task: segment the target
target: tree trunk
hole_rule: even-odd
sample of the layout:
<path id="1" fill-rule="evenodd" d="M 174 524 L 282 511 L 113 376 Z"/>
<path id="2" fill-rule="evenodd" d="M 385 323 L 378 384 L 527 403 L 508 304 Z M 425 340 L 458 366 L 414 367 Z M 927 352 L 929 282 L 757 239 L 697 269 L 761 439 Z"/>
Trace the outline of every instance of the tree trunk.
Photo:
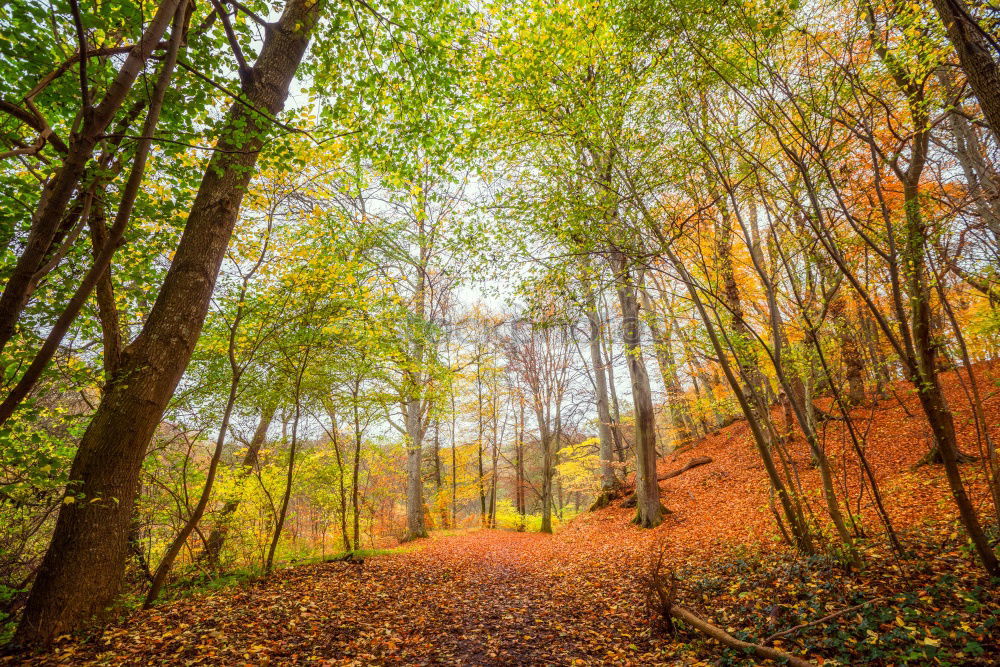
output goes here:
<path id="1" fill-rule="evenodd" d="M 611 401 L 610 409 L 611 421 L 611 430 L 614 441 L 616 457 L 619 463 L 624 463 L 626 446 L 620 429 L 621 419 L 620 407 L 615 379 L 612 349 L 613 342 L 602 338 L 602 345 L 605 359 L 604 368 L 607 374 L 607 384 L 609 397 Z"/>
<path id="2" fill-rule="evenodd" d="M 423 430 L 421 416 L 421 400 L 417 398 L 410 398 L 405 403 L 405 416 L 407 436 L 407 533 L 405 539 L 409 540 L 427 537 L 427 532 L 425 527 L 422 482 L 421 471 Z"/>
<path id="3" fill-rule="evenodd" d="M 635 418 L 635 445 L 637 512 L 634 522 L 648 529 L 660 524 L 663 519 L 663 509 L 660 499 L 660 491 L 656 479 L 656 445 L 655 416 L 649 380 L 644 361 L 641 353 L 639 331 L 639 306 L 636 287 L 622 253 L 616 251 L 614 261 L 618 296 L 623 318 L 623 341 L 632 388 Z"/>
<path id="4" fill-rule="evenodd" d="M 119 315 L 115 300 L 111 266 L 98 279 L 95 289 L 95 295 L 98 308 L 98 318 L 101 324 L 105 381 L 110 381 L 118 370 L 122 346 L 122 334 Z M 90 220 L 91 237 L 95 262 L 108 241 L 108 234 L 103 201 L 95 200 Z"/>
<path id="5" fill-rule="evenodd" d="M 122 355 L 122 363 L 81 441 L 69 473 L 68 496 L 77 500 L 62 505 L 52 539 L 30 593 L 15 641 L 20 644 L 46 644 L 59 635 L 78 629 L 113 602 L 120 585 L 127 556 L 127 538 L 132 508 L 138 489 L 139 473 L 146 449 L 169 399 L 187 365 L 205 319 L 216 278 L 238 215 L 239 209 L 270 123 L 242 102 L 236 102 L 227 113 L 217 148 L 205 173 L 171 266 L 141 334 Z M 288 88 L 307 47 L 309 35 L 319 12 L 319 4 L 306 0 L 289 0 L 282 16 L 266 36 L 245 97 L 251 105 L 275 115 L 283 106 Z"/>
<path id="6" fill-rule="evenodd" d="M 290 502 L 294 476 L 294 471 L 298 442 L 298 430 L 301 414 L 302 386 L 303 377 L 307 367 L 310 350 L 308 345 L 303 352 L 302 361 L 297 370 L 297 375 L 295 379 L 294 404 L 294 412 L 291 441 L 289 449 L 285 486 L 272 538 L 269 546 L 264 569 L 268 573 L 272 570 L 278 544 L 279 544 Z M 293 543 L 295 538 L 296 533 L 293 533 Z"/>
<path id="7" fill-rule="evenodd" d="M 704 325 L 721 367 L 743 411 L 759 454 L 767 472 L 772 491 L 777 495 L 785 517 L 792 532 L 792 540 L 796 548 L 807 554 L 813 553 L 812 537 L 804 518 L 796 505 L 779 473 L 770 450 L 770 442 L 758 419 L 751 403 L 730 364 L 712 322 L 702 301 L 692 276 L 674 253 L 667 248 L 666 255 L 680 275 Z M 780 524 L 780 515 L 776 514 Z"/>
<path id="8" fill-rule="evenodd" d="M 934 435 L 935 449 L 945 469 L 947 479 L 963 525 L 987 572 L 992 576 L 1000 576 L 1000 563 L 981 525 L 976 511 L 966 491 L 959 468 L 959 453 L 952 412 L 948 406 L 937 374 L 936 359 L 937 346 L 931 330 L 931 308 L 925 256 L 927 231 L 919 206 L 918 182 L 915 177 L 903 183 L 907 235 L 904 256 L 906 262 L 911 314 L 911 334 L 915 357 L 911 372 L 923 410 Z"/>
<path id="9" fill-rule="evenodd" d="M 589 276 L 585 276 L 584 281 L 586 315 L 589 323 L 589 347 L 593 371 L 598 419 L 598 429 L 600 445 L 601 471 L 601 490 L 607 492 L 618 486 L 614 472 L 613 461 L 614 456 L 607 382 L 601 351 L 601 324 L 592 285 Z M 589 262 L 585 270 L 590 271 Z"/>
<path id="10" fill-rule="evenodd" d="M 226 501 L 219 513 L 218 518 L 207 539 L 203 557 L 207 560 L 211 567 L 217 569 L 219 565 L 221 552 L 229 529 L 229 522 L 232 516 L 238 510 L 241 500 L 237 497 Z M 276 411 L 276 405 L 265 405 L 240 467 L 239 477 L 241 481 L 250 475 L 258 460 L 260 451 L 265 441 L 267 433 Z"/>
<path id="11" fill-rule="evenodd" d="M 353 395 L 354 451 L 352 466 L 352 487 L 351 500 L 353 519 L 353 542 L 355 549 L 360 549 L 360 509 L 359 484 L 362 438 L 360 423 L 360 410 L 358 404 L 359 385 L 355 384 Z"/>
<path id="12" fill-rule="evenodd" d="M 542 455 L 542 518 L 540 532 L 552 534 L 552 456 L 551 437 L 546 419 L 541 406 L 535 408 L 536 418 L 538 423 L 541 443 Z"/>
<path id="13" fill-rule="evenodd" d="M 478 472 L 477 482 L 480 505 L 480 526 L 485 528 L 486 522 L 486 495 L 484 478 L 485 472 L 483 453 L 483 438 L 484 434 L 483 413 L 483 402 L 482 373 L 481 362 L 477 362 L 477 379 L 476 381 L 477 391 L 477 474 Z"/>
<path id="14" fill-rule="evenodd" d="M 352 552 L 352 544 L 348 530 L 348 506 L 345 476 L 344 456 L 341 451 L 339 430 L 337 422 L 335 408 L 328 407 L 327 412 L 331 422 L 331 431 L 329 432 L 333 446 L 338 470 L 338 487 L 340 503 L 340 523 L 343 546 L 346 552 Z"/>
<path id="15" fill-rule="evenodd" d="M 234 370 L 230 384 L 230 388 L 222 419 L 203 488 L 195 508 L 182 528 L 168 547 L 155 572 L 143 606 L 147 609 L 156 601 L 176 558 L 203 516 L 208 504 L 221 457 L 230 420 L 236 401 L 241 375 Z M 230 345 L 234 345 L 235 329 L 230 339 Z"/>
<path id="16" fill-rule="evenodd" d="M 661 319 L 647 291 L 641 287 L 642 306 L 648 311 L 646 319 L 652 339 L 658 367 L 660 371 L 666 395 L 665 401 L 674 435 L 673 449 L 677 447 L 690 437 L 689 419 L 683 403 L 682 394 L 671 347 L 669 327 L 664 331 Z"/>

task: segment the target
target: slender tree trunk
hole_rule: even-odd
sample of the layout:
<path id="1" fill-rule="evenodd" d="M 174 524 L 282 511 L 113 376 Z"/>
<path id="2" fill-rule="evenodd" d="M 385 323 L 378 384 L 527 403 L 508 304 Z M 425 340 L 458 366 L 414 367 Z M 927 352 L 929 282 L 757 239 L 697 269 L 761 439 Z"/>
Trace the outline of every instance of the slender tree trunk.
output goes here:
<path id="1" fill-rule="evenodd" d="M 778 471 L 771 453 L 769 440 L 756 417 L 756 413 L 742 386 L 732 368 L 715 331 L 715 327 L 706 310 L 691 275 L 673 252 L 668 249 L 667 254 L 669 260 L 678 272 L 700 316 L 723 371 L 745 415 L 760 456 L 765 467 L 771 486 L 782 507 L 785 518 L 788 523 L 794 545 L 801 551 L 808 554 L 813 553 L 812 537 L 803 516 L 796 508 L 787 488 Z"/>
<path id="2" fill-rule="evenodd" d="M 105 381 L 111 381 L 119 366 L 122 347 L 122 334 L 119 314 L 115 300 L 111 266 L 98 279 L 95 289 L 95 295 L 102 332 L 103 358 Z M 94 201 L 90 224 L 95 262 L 108 241 L 108 234 L 103 201 Z"/>
<path id="3" fill-rule="evenodd" d="M 334 450 L 338 471 L 338 487 L 340 502 L 340 521 L 343 545 L 346 552 L 352 552 L 352 544 L 348 530 L 348 506 L 345 476 L 344 456 L 341 451 L 338 426 L 335 411 L 332 407 L 327 409 L 331 425 L 330 435 Z"/>
<path id="4" fill-rule="evenodd" d="M 652 338 L 657 364 L 660 371 L 666 395 L 666 405 L 673 430 L 674 437 L 673 448 L 677 447 L 686 440 L 689 434 L 687 414 L 681 397 L 682 393 L 676 371 L 670 340 L 669 328 L 664 330 L 660 315 L 657 311 L 651 298 L 645 289 L 641 288 L 642 307 L 647 311 L 646 323 L 649 327 Z"/>
<path id="5" fill-rule="evenodd" d="M 138 488 L 139 472 L 149 441 L 188 362 L 206 315 L 212 290 L 269 123 L 243 102 L 234 103 L 222 125 L 220 139 L 202 181 L 166 279 L 139 337 L 123 352 L 121 365 L 80 443 L 69 474 L 68 494 L 77 501 L 62 504 L 53 535 L 28 599 L 15 641 L 20 644 L 46 644 L 56 637 L 81 627 L 112 603 L 118 591 L 127 557 L 127 539 L 132 508 Z M 304 54 L 321 4 L 305 0 L 289 0 L 284 13 L 265 37 L 245 101 L 274 115 L 282 108 L 291 81 Z"/>
<path id="6" fill-rule="evenodd" d="M 265 562 L 265 572 L 270 573 L 273 567 L 276 552 L 284 526 L 290 502 L 294 476 L 295 459 L 297 451 L 298 439 L 298 429 L 301 415 L 302 381 L 307 367 L 310 350 L 308 345 L 303 352 L 303 357 L 295 379 L 294 402 L 294 415 L 292 425 L 292 432 L 289 450 L 285 486 L 277 517 L 275 526 Z"/>
<path id="7" fill-rule="evenodd" d="M 486 495 L 484 478 L 485 474 L 483 451 L 483 440 L 484 434 L 482 372 L 481 362 L 477 362 L 477 377 L 476 381 L 477 391 L 477 468 L 478 475 L 477 482 L 480 505 L 480 526 L 485 528 L 486 522 Z"/>
<path id="8" fill-rule="evenodd" d="M 498 386 L 494 385 L 494 395 L 491 401 L 492 408 L 491 412 L 492 426 L 491 461 L 491 478 L 488 519 L 488 524 L 490 528 L 496 528 L 496 505 L 498 478 L 498 471 L 499 453 L 500 447 L 498 426 L 499 426 L 498 403 L 498 396 L 499 391 Z"/>
<path id="9" fill-rule="evenodd" d="M 601 490 L 607 493 L 618 485 L 613 466 L 613 437 L 611 429 L 611 416 L 609 406 L 607 381 L 601 351 L 601 324 L 598 313 L 596 300 L 591 282 L 588 274 L 584 280 L 586 314 L 589 324 L 589 347 L 594 379 L 600 448 L 601 468 Z M 586 270 L 590 272 L 589 261 Z"/>
<path id="10" fill-rule="evenodd" d="M 551 435 L 548 427 L 548 423 L 540 404 L 535 410 L 540 436 L 542 455 L 542 518 L 540 532 L 552 534 L 552 512 L 553 508 L 552 487 L 552 456 Z"/>
<path id="11" fill-rule="evenodd" d="M 526 501 L 526 486 L 524 470 L 524 437 L 526 428 L 525 419 L 525 408 L 523 400 L 518 400 L 519 408 L 517 422 L 515 430 L 515 500 L 519 517 L 518 531 L 523 531 L 525 527 Z"/>
<path id="12" fill-rule="evenodd" d="M 607 381 L 608 393 L 611 400 L 611 421 L 610 425 L 615 447 L 616 456 L 619 463 L 625 463 L 625 443 L 620 427 L 621 421 L 620 408 L 615 379 L 613 357 L 611 348 L 613 343 L 609 340 L 604 341 L 602 336 L 605 358 L 604 368 L 607 374 Z"/>
<path id="13" fill-rule="evenodd" d="M 355 549 L 360 549 L 360 495 L 359 483 L 362 441 L 362 435 L 360 423 L 360 409 L 358 403 L 359 395 L 359 385 L 355 384 L 353 395 L 354 448 L 352 467 L 352 483 L 351 500 L 353 520 L 353 542 Z"/>
<path id="14" fill-rule="evenodd" d="M 811 395 L 812 371 L 805 372 L 805 380 L 793 370 L 791 378 L 784 362 L 784 348 L 787 344 L 787 337 L 777 299 L 776 288 L 769 269 L 765 264 L 759 241 L 760 237 L 755 206 L 751 203 L 748 224 L 736 205 L 735 194 L 726 186 L 733 203 L 737 220 L 747 237 L 752 239 L 750 251 L 753 266 L 766 295 L 772 343 L 770 349 L 765 341 L 759 339 L 759 344 L 770 359 L 777 379 L 786 394 L 790 406 L 809 447 L 815 463 L 819 470 L 827 509 L 841 542 L 853 561 L 855 557 L 853 541 L 849 532 L 836 494 L 831 465 L 816 432 Z M 743 329 L 746 333 L 752 335 L 749 325 L 744 324 Z"/>
<path id="15" fill-rule="evenodd" d="M 433 453 L 434 467 L 434 481 L 436 493 L 439 493 L 442 483 L 441 459 L 440 452 L 440 421 L 435 419 L 434 426 Z"/>
<path id="16" fill-rule="evenodd" d="M 451 466 L 452 470 L 451 489 L 451 525 L 457 528 L 457 453 L 456 430 L 456 422 L 455 401 L 454 389 L 452 386 L 451 395 L 452 412 L 451 431 Z"/>
<path id="17" fill-rule="evenodd" d="M 203 489 L 195 508 L 182 528 L 168 547 L 155 572 L 143 606 L 148 609 L 156 601 L 176 558 L 203 516 L 208 504 L 221 457 L 232 412 L 235 405 L 241 376 L 240 372 L 233 372 L 229 392 L 218 434 Z M 233 344 L 232 336 L 229 343 Z"/>
<path id="18" fill-rule="evenodd" d="M 206 541 L 204 557 L 213 568 L 218 569 L 221 554 L 228 531 L 231 518 L 239 508 L 240 500 L 238 496 L 225 502 L 220 512 L 217 520 Z M 269 428 L 276 410 L 276 405 L 270 404 L 263 407 L 258 423 L 239 469 L 239 478 L 241 482 L 249 476 L 256 465 Z"/>
<path id="19" fill-rule="evenodd" d="M 904 203 L 906 216 L 907 238 L 904 256 L 906 262 L 911 314 L 911 335 L 916 358 L 913 373 L 918 396 L 933 433 L 937 453 L 945 468 L 947 479 L 963 525 L 987 572 L 992 576 L 1000 576 L 1000 563 L 981 525 L 976 511 L 966 491 L 959 467 L 959 453 L 952 412 L 948 406 L 937 374 L 936 359 L 936 346 L 931 329 L 931 309 L 925 257 L 927 232 L 919 207 L 918 184 L 916 178 L 904 183 Z"/>

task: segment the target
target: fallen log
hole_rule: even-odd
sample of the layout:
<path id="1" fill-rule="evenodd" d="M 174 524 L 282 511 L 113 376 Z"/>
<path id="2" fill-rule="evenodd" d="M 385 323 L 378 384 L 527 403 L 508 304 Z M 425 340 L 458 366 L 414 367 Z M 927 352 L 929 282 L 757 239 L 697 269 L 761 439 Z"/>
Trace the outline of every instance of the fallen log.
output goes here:
<path id="1" fill-rule="evenodd" d="M 680 469 L 665 474 L 657 477 L 657 481 L 662 481 L 676 477 L 693 468 L 714 462 L 711 457 L 701 456 L 692 459 Z"/>
<path id="2" fill-rule="evenodd" d="M 740 640 L 730 635 L 722 629 L 705 621 L 687 609 L 674 604 L 670 606 L 669 612 L 672 617 L 682 621 L 706 635 L 731 648 L 749 651 L 762 658 L 785 662 L 794 667 L 815 667 L 814 663 L 794 656 L 782 650 Z"/>
<path id="3" fill-rule="evenodd" d="M 363 565 L 365 559 L 352 551 L 349 551 L 339 555 L 327 558 L 324 562 L 328 563 L 341 562 L 357 565 Z"/>

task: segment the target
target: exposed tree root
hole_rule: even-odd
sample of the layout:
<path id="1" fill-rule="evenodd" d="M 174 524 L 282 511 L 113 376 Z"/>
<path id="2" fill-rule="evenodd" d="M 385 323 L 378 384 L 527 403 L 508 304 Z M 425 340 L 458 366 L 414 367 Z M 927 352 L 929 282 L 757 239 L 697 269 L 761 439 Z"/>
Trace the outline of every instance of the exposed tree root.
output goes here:
<path id="1" fill-rule="evenodd" d="M 621 484 L 617 484 L 609 489 L 602 490 L 590 507 L 588 511 L 592 512 L 597 511 L 611 505 L 611 503 L 621 497 Z"/>
<path id="2" fill-rule="evenodd" d="M 915 469 L 925 465 L 943 464 L 939 449 L 935 447 L 921 458 L 913 467 Z M 958 451 L 957 454 L 957 463 L 962 464 L 978 461 L 978 457 Z"/>

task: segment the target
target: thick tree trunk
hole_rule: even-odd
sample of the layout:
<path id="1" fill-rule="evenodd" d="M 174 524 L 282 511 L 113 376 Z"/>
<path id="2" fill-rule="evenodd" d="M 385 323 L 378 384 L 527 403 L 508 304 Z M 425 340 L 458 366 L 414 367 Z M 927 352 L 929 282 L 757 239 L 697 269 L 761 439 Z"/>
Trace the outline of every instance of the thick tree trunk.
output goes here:
<path id="1" fill-rule="evenodd" d="M 49 546 L 28 599 L 15 641 L 21 644 L 45 644 L 60 635 L 77 629 L 112 603 L 118 591 L 127 557 L 127 536 L 143 457 L 168 401 L 188 363 L 205 318 L 216 278 L 270 122 L 241 102 L 233 104 L 226 116 L 218 145 L 203 178 L 170 269 L 141 334 L 122 355 L 122 363 L 82 439 L 70 471 L 67 497 L 76 500 L 62 505 Z M 289 0 L 282 16 L 266 35 L 246 96 L 249 103 L 274 115 L 282 108 L 293 77 L 304 54 L 320 5 L 309 0 Z"/>
<path id="2" fill-rule="evenodd" d="M 545 533 L 552 533 L 552 512 L 553 508 L 552 487 L 552 455 L 551 436 L 546 419 L 541 408 L 537 407 L 535 411 L 539 429 L 542 453 L 542 516 L 540 532 Z"/>
<path id="3" fill-rule="evenodd" d="M 420 398 L 410 398 L 405 403 L 405 416 L 407 436 L 407 533 L 405 539 L 409 540 L 427 537 L 427 533 L 424 521 L 424 509 L 421 471 L 423 430 L 422 425 L 421 402 Z"/>

